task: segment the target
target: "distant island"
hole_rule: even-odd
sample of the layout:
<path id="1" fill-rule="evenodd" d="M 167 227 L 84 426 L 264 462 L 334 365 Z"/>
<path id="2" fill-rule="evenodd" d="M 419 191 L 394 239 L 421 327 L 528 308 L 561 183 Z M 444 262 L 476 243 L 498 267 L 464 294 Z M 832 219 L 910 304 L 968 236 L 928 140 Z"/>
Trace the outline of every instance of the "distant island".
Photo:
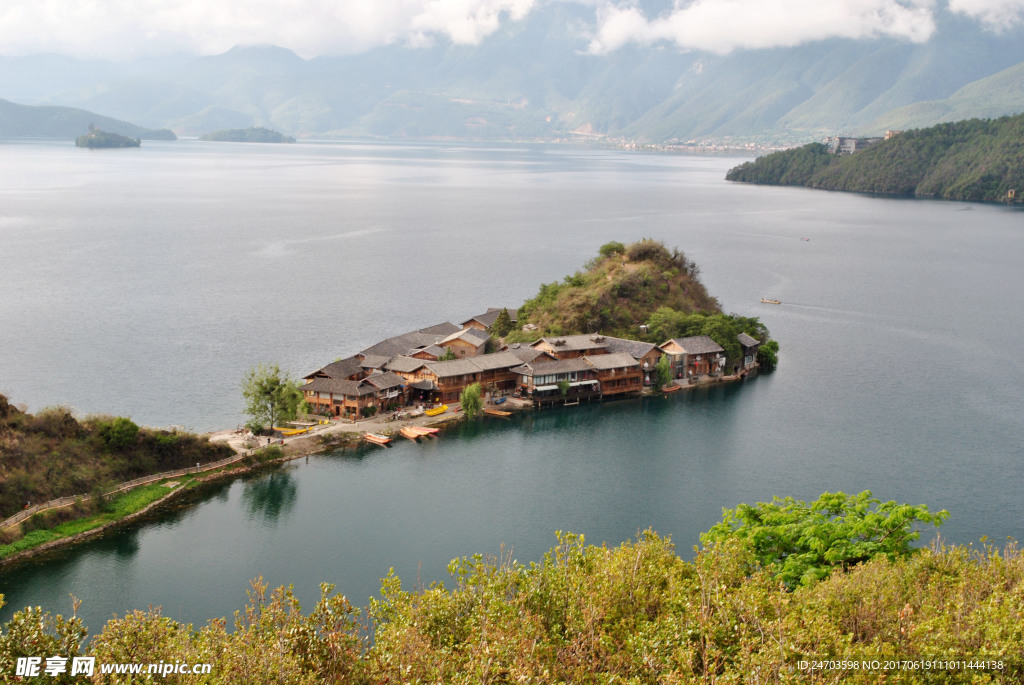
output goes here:
<path id="1" fill-rule="evenodd" d="M 200 136 L 199 140 L 207 141 L 232 142 L 277 143 L 295 143 L 296 139 L 273 130 L 260 127 L 252 127 L 244 129 L 228 129 L 211 132 Z"/>
<path id="2" fill-rule="evenodd" d="M 131 138 L 114 133 L 103 131 L 91 125 L 89 132 L 76 138 L 75 143 L 77 147 L 92 148 L 116 148 L 141 147 L 141 140 L 137 138 Z"/>
<path id="3" fill-rule="evenodd" d="M 892 132 L 883 140 L 834 138 L 831 146 L 819 143 L 769 154 L 731 169 L 726 176 L 726 180 L 771 185 L 795 185 L 821 189 L 967 201 L 1016 201 L 1017 191 L 1024 191 L 1024 114 L 993 119 L 972 119 L 903 132 Z M 859 150 L 859 142 L 871 143 Z"/>

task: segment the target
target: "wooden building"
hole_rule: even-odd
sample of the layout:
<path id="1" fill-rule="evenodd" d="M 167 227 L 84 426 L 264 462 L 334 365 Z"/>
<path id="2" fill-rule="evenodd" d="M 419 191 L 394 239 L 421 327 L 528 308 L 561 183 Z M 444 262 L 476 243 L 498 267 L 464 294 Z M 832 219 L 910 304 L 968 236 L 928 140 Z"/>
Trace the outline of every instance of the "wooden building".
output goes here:
<path id="1" fill-rule="evenodd" d="M 605 336 L 604 339 L 608 349 L 609 353 L 626 353 L 638 361 L 643 377 L 643 382 L 646 387 L 653 384 L 656 367 L 664 353 L 656 344 L 610 336 Z"/>
<path id="2" fill-rule="evenodd" d="M 362 418 L 367 407 L 377 407 L 377 388 L 371 384 L 360 381 L 326 378 L 316 378 L 300 387 L 306 401 L 315 413 L 351 419 Z"/>
<path id="3" fill-rule="evenodd" d="M 756 366 L 757 354 L 761 342 L 746 333 L 740 333 L 737 338 L 742 350 L 742 355 L 741 370 L 746 371 Z"/>
<path id="4" fill-rule="evenodd" d="M 523 395 L 532 399 L 536 406 L 548 406 L 558 404 L 572 404 L 601 398 L 601 389 L 596 369 L 583 358 L 571 358 L 554 361 L 525 363 L 511 370 L 518 376 L 517 384 Z M 562 393 L 563 383 L 569 383 L 566 392 Z"/>
<path id="5" fill-rule="evenodd" d="M 583 334 L 579 335 L 572 335 L 541 338 L 533 343 L 531 347 L 547 352 L 559 359 L 570 359 L 590 355 L 604 354 L 608 352 L 608 347 L 605 336 L 594 334 Z"/>
<path id="6" fill-rule="evenodd" d="M 689 382 L 696 382 L 710 377 L 723 375 L 725 362 L 725 350 L 708 336 L 690 336 L 692 337 L 670 339 L 659 346 L 662 351 L 670 357 L 670 367 L 674 378 L 685 379 Z"/>
<path id="7" fill-rule="evenodd" d="M 438 346 L 450 349 L 457 359 L 481 355 L 485 353 L 487 340 L 491 340 L 489 334 L 476 328 L 465 328 L 448 336 L 437 343 Z"/>
<path id="8" fill-rule="evenodd" d="M 640 362 L 628 353 L 614 353 L 582 357 L 584 361 L 594 369 L 600 385 L 600 392 L 603 397 L 640 393 L 644 384 L 644 378 Z"/>
<path id="9" fill-rule="evenodd" d="M 472 328 L 484 331 L 490 331 L 501 312 L 502 308 L 488 308 L 485 313 L 468 319 L 461 324 L 462 328 Z M 508 312 L 513 328 L 516 325 L 518 308 L 506 308 Z"/>

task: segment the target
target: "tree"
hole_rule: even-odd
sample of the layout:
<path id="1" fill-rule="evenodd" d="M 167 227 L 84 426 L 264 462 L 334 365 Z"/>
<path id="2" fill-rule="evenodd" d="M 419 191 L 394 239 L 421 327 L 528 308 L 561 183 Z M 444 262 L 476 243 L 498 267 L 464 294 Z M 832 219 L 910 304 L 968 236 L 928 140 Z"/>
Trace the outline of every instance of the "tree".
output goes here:
<path id="1" fill-rule="evenodd" d="M 512 324 L 510 316 L 506 308 L 502 308 L 491 328 L 492 333 L 496 336 L 502 338 L 506 336 L 512 329 Z"/>
<path id="2" fill-rule="evenodd" d="M 482 392 L 480 383 L 473 383 L 465 388 L 460 395 L 460 403 L 463 411 L 468 418 L 474 418 L 482 411 Z"/>
<path id="3" fill-rule="evenodd" d="M 779 348 L 778 342 L 774 340 L 768 340 L 759 347 L 757 354 L 757 362 L 761 370 L 767 372 L 771 372 L 776 369 L 778 361 L 777 353 Z"/>
<path id="4" fill-rule="evenodd" d="M 98 433 L 109 448 L 116 450 L 123 450 L 135 444 L 140 430 L 138 425 L 124 417 L 117 417 L 109 421 L 101 421 L 97 427 Z"/>
<path id="5" fill-rule="evenodd" d="M 566 396 L 571 386 L 570 382 L 564 379 L 557 382 L 557 385 L 559 389 L 561 396 L 564 397 Z"/>
<path id="6" fill-rule="evenodd" d="M 660 358 L 655 368 L 655 374 L 654 387 L 655 391 L 660 391 L 662 387 L 669 384 L 672 380 L 671 373 L 671 368 L 668 355 L 663 354 Z"/>
<path id="7" fill-rule="evenodd" d="M 456 355 L 452 347 L 446 347 L 446 351 L 442 355 L 438 357 L 438 361 L 456 360 Z"/>
<path id="8" fill-rule="evenodd" d="M 242 393 L 246 403 L 245 411 L 251 419 L 248 425 L 254 432 L 261 432 L 265 426 L 272 427 L 283 420 L 293 419 L 303 398 L 297 384 L 281 371 L 278 365 L 261 364 L 249 370 L 242 383 Z"/>
<path id="9" fill-rule="evenodd" d="M 932 514 L 925 505 L 912 506 L 891 501 L 883 503 L 871 497 L 870 490 L 856 495 L 827 492 L 810 504 L 788 497 L 753 506 L 742 504 L 734 510 L 723 509 L 723 520 L 701 535 L 701 542 L 706 546 L 737 538 L 750 549 L 761 566 L 769 569 L 791 589 L 799 585 L 808 585 L 825 578 L 836 568 L 844 569 L 882 554 L 891 561 L 912 554 L 911 542 L 918 539 L 920 534 L 914 527 L 918 522 L 940 526 L 950 515 L 945 510 Z"/>

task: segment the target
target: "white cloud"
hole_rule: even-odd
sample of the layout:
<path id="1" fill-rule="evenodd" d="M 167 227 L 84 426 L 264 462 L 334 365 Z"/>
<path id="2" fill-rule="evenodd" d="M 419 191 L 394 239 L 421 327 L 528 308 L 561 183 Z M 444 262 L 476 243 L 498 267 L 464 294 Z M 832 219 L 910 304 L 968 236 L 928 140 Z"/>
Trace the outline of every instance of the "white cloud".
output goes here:
<path id="1" fill-rule="evenodd" d="M 537 0 L 1 0 L 0 5 L 0 54 L 28 54 L 46 52 L 113 58 L 183 51 L 214 55 L 238 44 L 273 44 L 287 47 L 304 56 L 354 53 L 396 42 L 424 42 L 441 35 L 461 44 L 476 44 L 498 28 L 503 15 L 513 20 L 524 18 Z"/>
<path id="2" fill-rule="evenodd" d="M 949 0 L 949 8 L 954 12 L 961 13 L 978 20 L 990 28 L 1001 30 L 1016 24 L 1024 22 L 1024 0 Z"/>
<path id="3" fill-rule="evenodd" d="M 888 36 L 919 42 L 926 41 L 935 31 L 932 0 L 677 0 L 674 9 L 665 15 L 648 20 L 635 6 L 610 5 L 598 12 L 598 29 L 590 44 L 590 52 L 608 53 L 628 43 L 650 44 L 662 42 L 673 43 L 681 48 L 726 53 L 736 49 L 783 47 L 829 38 L 841 37 L 855 39 Z"/>

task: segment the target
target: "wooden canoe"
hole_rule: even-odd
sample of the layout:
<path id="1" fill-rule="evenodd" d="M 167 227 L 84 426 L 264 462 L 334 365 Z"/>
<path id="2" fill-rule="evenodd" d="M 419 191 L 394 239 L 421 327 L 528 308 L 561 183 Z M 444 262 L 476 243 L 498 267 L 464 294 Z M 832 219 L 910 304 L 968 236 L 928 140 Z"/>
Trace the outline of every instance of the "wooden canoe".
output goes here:
<path id="1" fill-rule="evenodd" d="M 414 441 L 423 436 L 409 427 L 402 427 L 399 432 L 402 436 Z"/>
<path id="2" fill-rule="evenodd" d="M 780 305 L 782 301 L 774 299 L 762 298 L 761 297 L 761 302 L 763 303 Z"/>
<path id="3" fill-rule="evenodd" d="M 440 429 L 415 426 L 409 426 L 407 429 L 421 437 L 435 436 L 439 431 Z"/>
<path id="4" fill-rule="evenodd" d="M 490 415 L 502 417 L 506 417 L 510 416 L 513 412 L 489 408 L 484 408 L 483 413 Z"/>
<path id="5" fill-rule="evenodd" d="M 391 442 L 391 438 L 386 436 L 381 435 L 372 433 L 367 433 L 362 437 L 368 442 L 375 444 L 381 445 L 385 445 Z"/>
<path id="6" fill-rule="evenodd" d="M 662 392 L 666 393 L 666 394 L 678 391 L 683 387 L 674 383 L 672 383 L 662 388 Z"/>

